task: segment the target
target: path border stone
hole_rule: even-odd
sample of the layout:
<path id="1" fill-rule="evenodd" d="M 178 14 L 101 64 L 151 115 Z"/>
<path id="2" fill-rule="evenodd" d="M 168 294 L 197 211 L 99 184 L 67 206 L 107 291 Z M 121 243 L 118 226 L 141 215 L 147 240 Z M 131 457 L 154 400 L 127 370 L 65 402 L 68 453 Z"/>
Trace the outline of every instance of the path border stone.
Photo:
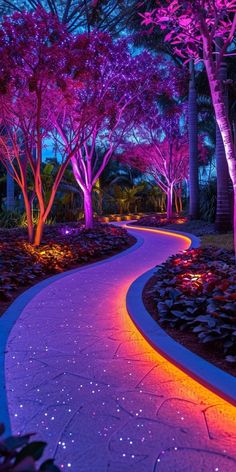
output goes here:
<path id="1" fill-rule="evenodd" d="M 139 276 L 131 285 L 127 293 L 126 302 L 127 310 L 133 322 L 142 335 L 155 350 L 168 360 L 201 384 L 228 402 L 236 406 L 236 378 L 225 372 L 189 350 L 177 342 L 166 333 L 151 316 L 144 306 L 142 298 L 142 294 L 144 287 L 147 282 L 154 274 L 156 267 Z M 184 235 L 190 238 L 192 242 L 189 249 L 199 247 L 200 239 L 190 234 L 169 230 L 167 232 Z M 159 228 L 148 227 L 144 227 L 148 229 L 159 232 Z M 135 224 L 134 229 L 138 229 Z"/>

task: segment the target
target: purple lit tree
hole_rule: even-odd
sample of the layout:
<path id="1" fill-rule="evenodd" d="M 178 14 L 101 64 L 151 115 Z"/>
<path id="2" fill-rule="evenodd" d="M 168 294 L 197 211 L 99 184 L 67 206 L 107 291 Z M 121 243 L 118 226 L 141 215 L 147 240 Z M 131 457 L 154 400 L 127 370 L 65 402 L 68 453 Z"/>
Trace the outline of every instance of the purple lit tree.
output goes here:
<path id="1" fill-rule="evenodd" d="M 153 59 L 151 55 L 143 53 L 133 57 L 129 52 L 126 42 L 121 40 L 114 43 L 109 35 L 102 33 L 92 33 L 88 36 L 80 36 L 74 48 L 80 50 L 82 42 L 87 44 L 90 59 L 83 66 L 83 75 L 85 86 L 81 88 L 72 84 L 68 106 L 66 114 L 58 116 L 57 131 L 59 137 L 58 146 L 64 151 L 69 150 L 73 155 L 71 160 L 74 174 L 84 196 L 85 227 L 90 229 L 93 225 L 92 192 L 93 188 L 112 156 L 123 141 L 125 135 L 131 131 L 142 108 L 142 102 L 151 89 L 157 96 L 160 92 L 162 81 L 162 74 L 158 62 Z M 76 150 L 71 149 L 78 143 Z"/>
<path id="2" fill-rule="evenodd" d="M 236 159 L 232 131 L 228 115 L 224 92 L 224 84 L 219 75 L 219 71 L 226 55 L 234 53 L 234 43 L 236 27 L 236 1 L 234 0 L 197 0 L 193 1 L 187 0 L 183 2 L 180 0 L 167 0 L 164 7 L 162 2 L 157 1 L 157 8 L 142 15 L 144 24 L 149 25 L 159 25 L 162 30 L 167 30 L 166 41 L 172 43 L 175 47 L 175 53 L 187 61 L 192 59 L 197 63 L 200 59 L 204 62 L 209 82 L 216 119 L 222 138 L 223 142 L 230 175 L 232 181 L 234 192 L 234 229 L 235 251 L 236 253 Z M 217 52 L 215 46 L 220 43 L 220 47 Z"/>
<path id="3" fill-rule="evenodd" d="M 188 144 L 185 138 L 180 136 L 174 136 L 170 138 L 165 137 L 162 141 L 154 140 L 151 144 L 141 143 L 134 145 L 130 145 L 121 157 L 121 160 L 143 172 L 152 176 L 160 189 L 166 194 L 167 200 L 167 218 L 170 219 L 173 215 L 173 195 L 175 187 L 177 188 L 178 184 L 182 184 L 183 180 L 188 177 Z"/>
<path id="4" fill-rule="evenodd" d="M 0 83 L 0 104 L 1 108 L 0 117 L 0 160 L 20 187 L 23 195 L 27 217 L 29 241 L 38 246 L 41 242 L 43 227 L 51 209 L 56 193 L 64 172 L 71 159 L 71 151 L 61 155 L 60 164 L 48 198 L 44 191 L 41 173 L 43 153 L 47 138 L 53 134 L 54 124 L 60 109 L 60 114 L 68 102 L 65 93 L 66 82 L 72 73 L 71 66 L 71 38 L 64 27 L 59 23 L 56 17 L 47 13 L 41 8 L 32 13 L 16 13 L 4 20 L 0 28 L 0 48 L 1 60 Z M 37 202 L 39 214 L 35 232 L 32 215 L 32 202 L 34 197 Z M 31 174 L 34 188 L 32 193 L 28 183 Z"/>
<path id="5" fill-rule="evenodd" d="M 147 102 L 144 100 L 141 112 L 135 128 L 132 133 L 132 137 L 129 136 L 124 146 L 124 150 L 120 156 L 121 161 L 125 162 L 141 171 L 151 175 L 154 179 L 158 187 L 166 194 L 167 202 L 167 218 L 170 219 L 173 215 L 173 196 L 175 191 L 179 194 L 183 181 L 189 177 L 189 155 L 187 138 L 183 132 L 183 119 L 186 106 L 181 102 L 181 98 L 185 95 L 186 90 L 185 81 L 186 75 L 184 70 L 174 66 L 167 60 L 162 60 L 161 66 L 165 87 L 162 88 L 162 95 L 158 97 L 150 90 Z"/>

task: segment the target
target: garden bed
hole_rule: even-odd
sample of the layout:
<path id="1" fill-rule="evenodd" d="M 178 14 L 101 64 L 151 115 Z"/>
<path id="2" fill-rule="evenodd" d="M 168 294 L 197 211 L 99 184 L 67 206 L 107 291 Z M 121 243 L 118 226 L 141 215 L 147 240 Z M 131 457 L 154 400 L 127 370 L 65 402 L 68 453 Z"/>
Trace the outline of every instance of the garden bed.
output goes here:
<path id="1" fill-rule="evenodd" d="M 151 315 L 171 337 L 184 346 L 213 364 L 236 377 L 236 266 L 234 262 L 234 254 L 230 251 L 213 247 L 183 251 L 180 255 L 170 257 L 166 262 L 159 267 L 156 273 L 144 288 L 143 296 L 144 304 Z"/>
<path id="2" fill-rule="evenodd" d="M 214 224 L 210 223 L 200 220 L 189 220 L 184 216 L 174 216 L 170 219 L 167 219 L 166 213 L 159 213 L 147 215 L 139 219 L 138 223 L 129 223 L 132 225 L 139 224 L 137 225 L 157 228 L 164 227 L 168 229 L 179 231 L 192 233 L 197 236 L 212 235 L 215 233 Z"/>
<path id="3" fill-rule="evenodd" d="M 73 223 L 69 224 L 49 226 L 45 228 L 42 244 L 39 248 L 35 248 L 27 242 L 27 231 L 21 228 L 5 230 L 0 229 L 0 316 L 18 295 L 34 284 L 54 274 L 62 272 L 89 263 L 98 261 L 115 254 L 131 246 L 136 242 L 135 238 L 129 235 L 125 229 L 105 224 L 96 223 L 93 230 L 85 230 L 84 225 L 80 223 Z"/>

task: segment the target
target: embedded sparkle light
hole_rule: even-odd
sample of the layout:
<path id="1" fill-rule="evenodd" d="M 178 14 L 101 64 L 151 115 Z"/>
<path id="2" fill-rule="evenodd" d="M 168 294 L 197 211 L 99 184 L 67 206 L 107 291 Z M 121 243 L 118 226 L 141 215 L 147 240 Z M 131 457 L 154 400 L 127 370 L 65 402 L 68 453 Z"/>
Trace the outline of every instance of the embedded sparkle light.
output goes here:
<path id="1" fill-rule="evenodd" d="M 64 470 L 78 471 L 85 463 L 96 470 L 97 462 L 102 470 L 107 470 L 109 461 L 122 462 L 127 469 L 135 466 L 135 470 L 149 470 L 151 462 L 164 470 L 171 453 L 175 456 L 175 462 L 181 460 L 181 448 L 188 432 L 188 443 L 192 449 L 199 445 L 212 452 L 212 442 L 207 431 L 214 435 L 214 450 L 222 453 L 225 439 L 221 440 L 221 430 L 227 431 L 227 457 L 234 455 L 233 425 L 234 409 L 182 372 L 156 352 L 140 334 L 127 315 L 125 296 L 130 283 L 143 271 L 153 266 L 153 255 L 156 247 L 153 242 L 152 250 L 141 245 L 146 266 L 134 253 L 129 256 L 127 270 L 121 258 L 87 270 L 91 277 L 90 284 L 93 288 L 93 297 L 88 295 L 84 304 L 82 295 L 89 290 L 85 269 L 72 278 L 68 275 L 37 294 L 37 300 L 46 300 L 44 306 L 38 305 L 35 317 L 35 300 L 29 303 L 21 318 L 31 321 L 30 333 L 21 329 L 22 339 L 17 341 L 17 323 L 14 328 L 10 340 L 11 351 L 7 359 L 7 376 L 9 388 L 11 418 L 14 430 L 22 430 L 22 421 L 33 431 L 37 431 L 37 438 L 47 440 L 51 452 L 55 453 L 55 461 Z M 171 241 L 181 248 L 188 245 L 187 241 L 171 235 Z M 111 283 L 114 272 L 119 273 L 120 284 Z M 34 365 L 28 363 L 33 349 L 37 353 Z M 211 469 L 220 472 L 218 455 Z M 25 367 L 30 367 L 27 376 L 27 386 L 24 390 Z M 206 407 L 207 427 L 202 411 Z M 19 366 L 11 358 L 15 352 Z M 91 466 L 91 448 L 94 452 L 92 458 L 95 465 Z M 57 309 L 61 304 L 62 297 L 64 310 Z M 27 357 L 29 343 L 32 349 Z M 144 241 L 148 232 L 143 231 Z M 36 328 L 38 324 L 39 312 L 41 324 Z M 20 417 L 13 418 L 15 411 Z M 92 298 L 96 300 L 95 310 Z M 45 345 L 50 351 L 45 353 Z M 78 313 L 81 317 L 78 326 Z M 20 375 L 24 380 L 19 382 Z M 25 408 L 20 410 L 21 403 Z M 39 347 L 39 339 L 43 340 Z M 74 305 L 74 311 L 69 310 Z M 219 412 L 222 407 L 223 415 Z"/>

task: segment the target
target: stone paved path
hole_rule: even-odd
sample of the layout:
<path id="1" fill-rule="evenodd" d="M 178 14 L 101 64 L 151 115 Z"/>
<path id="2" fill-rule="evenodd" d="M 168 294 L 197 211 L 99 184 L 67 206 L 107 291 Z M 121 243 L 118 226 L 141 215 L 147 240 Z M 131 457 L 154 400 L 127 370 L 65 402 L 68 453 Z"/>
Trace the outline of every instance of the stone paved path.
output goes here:
<path id="1" fill-rule="evenodd" d="M 48 440 L 47 456 L 53 455 L 63 470 L 75 472 L 236 472 L 236 409 L 202 387 L 155 352 L 144 340 L 129 319 L 125 307 L 125 296 L 129 286 L 135 278 L 172 254 L 187 247 L 187 242 L 176 237 L 144 231 L 132 230 L 132 234 L 142 236 L 144 244 L 134 251 L 93 267 L 87 267 L 75 274 L 66 276 L 45 288 L 28 303 L 14 327 L 9 338 L 6 362 L 6 376 L 10 414 L 13 432 L 37 431 L 37 438 Z"/>

